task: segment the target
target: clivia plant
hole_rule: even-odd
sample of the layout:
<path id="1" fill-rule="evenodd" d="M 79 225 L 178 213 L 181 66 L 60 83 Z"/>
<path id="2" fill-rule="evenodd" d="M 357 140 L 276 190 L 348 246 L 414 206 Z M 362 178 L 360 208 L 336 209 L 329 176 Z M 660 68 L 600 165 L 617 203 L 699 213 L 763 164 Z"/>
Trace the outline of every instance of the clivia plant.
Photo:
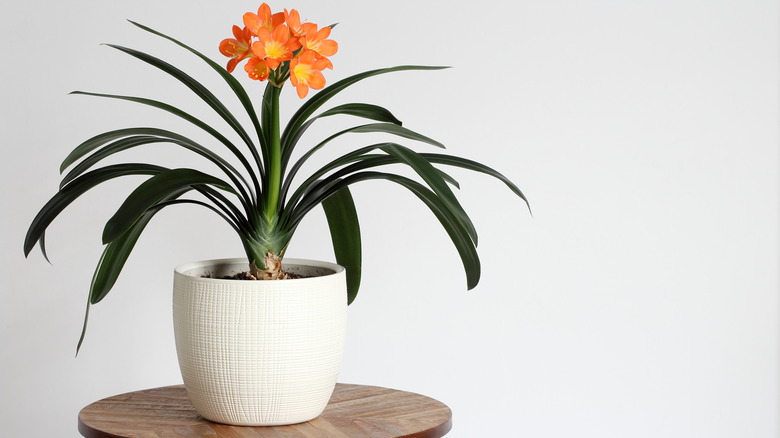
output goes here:
<path id="1" fill-rule="evenodd" d="M 45 230 L 70 203 L 95 186 L 122 176 L 139 175 L 149 176 L 131 192 L 104 227 L 102 239 L 105 246 L 89 288 L 89 305 L 100 302 L 114 285 L 135 244 L 151 219 L 163 208 L 181 204 L 196 204 L 218 214 L 236 233 L 246 253 L 248 278 L 260 280 L 285 279 L 283 256 L 297 228 L 306 214 L 322 204 L 326 215 L 337 262 L 347 269 L 348 302 L 355 300 L 361 277 L 361 243 L 358 217 L 349 186 L 366 180 L 384 180 L 407 188 L 437 217 L 461 257 L 469 290 L 478 284 L 480 276 L 476 229 L 450 187 L 459 185 L 443 168 L 457 167 L 497 177 L 527 203 L 521 191 L 505 176 L 478 162 L 442 153 L 418 152 L 396 141 L 403 139 L 442 149 L 443 144 L 407 128 L 386 108 L 366 103 L 346 103 L 323 109 L 324 105 L 346 88 L 373 76 L 408 70 L 437 70 L 445 67 L 405 65 L 368 71 L 344 78 L 326 87 L 323 72 L 334 67 L 330 58 L 338 52 L 338 44 L 329 37 L 333 27 L 302 21 L 296 9 L 273 13 L 264 2 L 256 12 L 243 15 L 243 27 L 233 26 L 233 37 L 222 40 L 218 50 L 229 59 L 225 68 L 184 43 L 138 23 L 131 24 L 182 47 L 211 67 L 232 92 L 231 99 L 248 116 L 249 126 L 243 126 L 224 101 L 190 75 L 162 59 L 140 51 L 116 45 L 108 45 L 162 71 L 185 85 L 225 122 L 223 127 L 211 126 L 187 111 L 163 101 L 142 97 L 76 91 L 72 93 L 136 102 L 178 116 L 211 136 L 207 144 L 198 143 L 186 135 L 155 127 L 131 127 L 104 132 L 81 143 L 63 161 L 59 171 L 66 172 L 57 193 L 45 204 L 30 225 L 24 244 L 25 257 L 39 243 L 45 257 Z M 166 142 L 198 154 L 221 172 L 215 175 L 193 168 L 168 168 L 149 163 L 122 163 L 96 167 L 105 159 L 127 149 Z M 338 137 L 362 133 L 386 133 L 390 140 L 361 147 L 336 157 L 308 175 L 299 175 L 304 163 Z M 303 139 L 307 130 L 321 119 L 336 116 L 353 116 L 366 121 L 335 133 L 317 142 Z M 288 81 L 302 100 L 315 91 L 284 124 L 280 123 L 280 95 Z M 265 84 L 256 106 L 243 85 L 231 74 L 242 62 L 249 79 Z M 407 165 L 420 177 L 416 180 L 385 169 L 395 164 Z"/>

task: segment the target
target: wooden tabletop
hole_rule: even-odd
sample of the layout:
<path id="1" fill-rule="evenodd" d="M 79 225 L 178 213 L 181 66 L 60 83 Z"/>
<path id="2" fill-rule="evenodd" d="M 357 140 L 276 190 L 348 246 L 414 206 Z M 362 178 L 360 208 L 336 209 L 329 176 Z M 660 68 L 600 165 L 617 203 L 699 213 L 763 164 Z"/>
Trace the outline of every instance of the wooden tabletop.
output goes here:
<path id="1" fill-rule="evenodd" d="M 78 426 L 80 433 L 87 438 L 113 438 L 117 437 L 158 438 L 180 437 L 283 438 L 440 438 L 450 431 L 452 414 L 450 409 L 439 401 L 418 394 L 379 387 L 345 384 L 337 384 L 329 403 L 321 416 L 308 422 L 294 425 L 257 427 L 233 426 L 210 422 L 199 416 L 191 405 L 183 385 L 155 388 L 118 395 L 95 402 L 80 411 Z"/>

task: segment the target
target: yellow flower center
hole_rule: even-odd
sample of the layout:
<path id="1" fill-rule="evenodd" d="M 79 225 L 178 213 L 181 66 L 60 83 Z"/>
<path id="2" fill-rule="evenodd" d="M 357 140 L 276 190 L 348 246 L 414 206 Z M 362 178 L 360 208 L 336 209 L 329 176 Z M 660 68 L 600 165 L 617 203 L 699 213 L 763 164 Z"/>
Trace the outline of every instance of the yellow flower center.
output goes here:
<path id="1" fill-rule="evenodd" d="M 283 56 L 287 51 L 283 44 L 276 41 L 272 41 L 265 44 L 265 50 L 267 57 L 272 58 L 279 58 Z"/>

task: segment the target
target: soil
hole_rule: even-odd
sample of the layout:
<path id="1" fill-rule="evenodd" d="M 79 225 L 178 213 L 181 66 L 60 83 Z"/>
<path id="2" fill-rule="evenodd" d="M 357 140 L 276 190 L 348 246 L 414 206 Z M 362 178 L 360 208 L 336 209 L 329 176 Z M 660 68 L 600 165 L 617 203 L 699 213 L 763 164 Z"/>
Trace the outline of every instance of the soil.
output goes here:
<path id="1" fill-rule="evenodd" d="M 230 276 L 220 276 L 216 277 L 209 274 L 203 275 L 202 278 L 228 279 L 229 280 L 255 280 L 250 277 L 248 272 L 244 271 Z M 286 272 L 286 279 L 292 279 L 309 278 L 309 276 L 293 273 Z"/>

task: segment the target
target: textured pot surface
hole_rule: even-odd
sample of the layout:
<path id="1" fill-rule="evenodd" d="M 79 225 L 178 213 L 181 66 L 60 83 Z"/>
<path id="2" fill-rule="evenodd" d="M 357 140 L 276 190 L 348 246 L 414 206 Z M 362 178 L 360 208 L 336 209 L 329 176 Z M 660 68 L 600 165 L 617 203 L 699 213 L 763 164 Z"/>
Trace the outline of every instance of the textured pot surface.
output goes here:
<path id="1" fill-rule="evenodd" d="M 347 297 L 344 267 L 329 263 L 305 260 L 284 259 L 285 270 L 314 277 L 302 279 L 258 281 L 203 278 L 202 275 L 228 276 L 248 269 L 246 259 L 225 259 L 191 263 L 177 267 L 174 274 L 173 310 L 176 346 L 183 380 L 195 409 L 205 418 L 217 422 L 239 425 L 277 425 L 304 422 L 317 417 L 324 409 L 334 388 L 341 363 L 345 338 Z"/>

